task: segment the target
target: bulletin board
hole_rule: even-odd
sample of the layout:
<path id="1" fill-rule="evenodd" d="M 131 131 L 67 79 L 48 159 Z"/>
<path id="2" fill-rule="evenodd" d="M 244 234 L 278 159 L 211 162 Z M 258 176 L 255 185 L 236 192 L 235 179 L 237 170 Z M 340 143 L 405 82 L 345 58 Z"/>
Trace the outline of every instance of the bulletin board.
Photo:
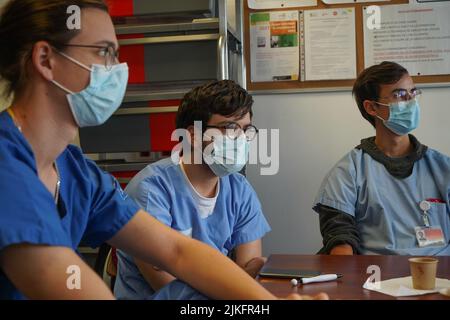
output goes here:
<path id="1" fill-rule="evenodd" d="M 372 5 L 384 6 L 389 5 L 408 4 L 410 0 L 392 0 L 388 2 L 375 2 L 345 3 L 329 5 L 324 3 L 320 0 L 318 0 L 316 6 L 288 8 L 258 10 L 250 9 L 248 5 L 248 1 L 244 1 L 244 31 L 245 55 L 247 78 L 247 90 L 254 92 L 280 92 L 327 91 L 344 90 L 352 87 L 354 83 L 355 79 L 339 80 L 317 80 L 313 81 L 309 80 L 293 80 L 285 81 L 281 80 L 256 82 L 252 81 L 251 59 L 250 32 L 250 14 L 261 12 L 271 12 L 290 11 L 295 10 L 299 11 L 317 9 L 354 8 L 355 22 L 356 52 L 356 76 L 365 69 L 364 48 L 364 29 L 363 8 Z M 412 76 L 415 83 L 422 84 L 445 86 L 450 86 L 450 74 L 432 75 Z"/>

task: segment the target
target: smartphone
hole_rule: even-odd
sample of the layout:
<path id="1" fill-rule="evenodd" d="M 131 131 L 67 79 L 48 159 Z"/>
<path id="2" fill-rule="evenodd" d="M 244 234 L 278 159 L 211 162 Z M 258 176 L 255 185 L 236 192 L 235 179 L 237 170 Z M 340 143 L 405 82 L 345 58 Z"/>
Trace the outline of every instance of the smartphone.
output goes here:
<path id="1" fill-rule="evenodd" d="M 311 270 L 291 269 L 273 268 L 267 267 L 263 267 L 260 272 L 259 274 L 261 277 L 284 278 L 307 278 L 317 276 L 321 274 L 321 272 L 316 270 Z"/>

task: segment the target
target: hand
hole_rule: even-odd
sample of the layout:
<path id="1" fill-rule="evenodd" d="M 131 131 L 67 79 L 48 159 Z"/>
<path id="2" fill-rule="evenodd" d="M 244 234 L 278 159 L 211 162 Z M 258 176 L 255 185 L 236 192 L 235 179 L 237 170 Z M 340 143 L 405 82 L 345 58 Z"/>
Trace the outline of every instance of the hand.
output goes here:
<path id="1" fill-rule="evenodd" d="M 256 257 L 249 261 L 245 267 L 245 271 L 251 276 L 254 278 L 259 274 L 259 272 L 264 265 L 267 261 L 267 258 L 263 257 Z"/>
<path id="2" fill-rule="evenodd" d="M 291 294 L 285 299 L 288 300 L 329 300 L 329 296 L 325 293 L 320 293 L 314 296 L 305 295 L 301 295 L 294 293 L 292 294 Z"/>
<path id="3" fill-rule="evenodd" d="M 353 255 L 353 247 L 347 244 L 341 244 L 343 245 L 338 245 L 333 248 L 330 252 L 330 255 Z"/>

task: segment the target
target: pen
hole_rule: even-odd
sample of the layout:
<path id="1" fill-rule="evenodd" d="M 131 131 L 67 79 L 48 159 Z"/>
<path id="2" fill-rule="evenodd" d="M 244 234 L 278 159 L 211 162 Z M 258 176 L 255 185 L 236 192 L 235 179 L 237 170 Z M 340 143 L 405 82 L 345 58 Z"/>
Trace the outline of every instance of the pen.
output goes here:
<path id="1" fill-rule="evenodd" d="M 303 278 L 299 279 L 299 282 L 303 284 L 305 284 L 317 282 L 321 282 L 332 281 L 342 277 L 342 275 L 340 274 L 325 274 L 321 275 L 313 277 Z"/>

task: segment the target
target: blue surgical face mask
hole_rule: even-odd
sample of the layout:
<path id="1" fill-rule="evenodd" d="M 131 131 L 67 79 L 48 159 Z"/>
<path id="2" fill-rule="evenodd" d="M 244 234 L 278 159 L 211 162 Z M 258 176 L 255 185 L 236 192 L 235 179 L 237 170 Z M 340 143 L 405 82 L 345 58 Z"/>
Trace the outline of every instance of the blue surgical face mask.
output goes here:
<path id="1" fill-rule="evenodd" d="M 234 173 L 240 172 L 247 163 L 249 155 L 249 143 L 244 134 L 234 140 L 224 135 L 218 135 L 214 136 L 213 147 L 210 155 L 206 154 L 205 157 L 205 161 L 216 176 L 221 177 Z"/>
<path id="2" fill-rule="evenodd" d="M 418 127 L 420 118 L 420 107 L 418 102 L 415 98 L 407 101 L 403 101 L 395 103 L 387 104 L 376 102 L 378 104 L 388 106 L 390 112 L 388 120 L 385 120 L 378 116 L 377 117 L 384 122 L 383 123 L 387 128 L 393 132 L 398 135 L 405 135 L 416 129 Z"/>
<path id="3" fill-rule="evenodd" d="M 128 81 L 128 65 L 125 63 L 114 65 L 109 71 L 104 65 L 94 64 L 90 68 L 66 54 L 58 52 L 64 57 L 90 72 L 90 85 L 80 92 L 75 93 L 66 88 L 54 80 L 51 82 L 67 93 L 67 99 L 74 118 L 77 124 L 80 128 L 101 125 L 105 123 L 120 106 L 124 97 Z"/>

